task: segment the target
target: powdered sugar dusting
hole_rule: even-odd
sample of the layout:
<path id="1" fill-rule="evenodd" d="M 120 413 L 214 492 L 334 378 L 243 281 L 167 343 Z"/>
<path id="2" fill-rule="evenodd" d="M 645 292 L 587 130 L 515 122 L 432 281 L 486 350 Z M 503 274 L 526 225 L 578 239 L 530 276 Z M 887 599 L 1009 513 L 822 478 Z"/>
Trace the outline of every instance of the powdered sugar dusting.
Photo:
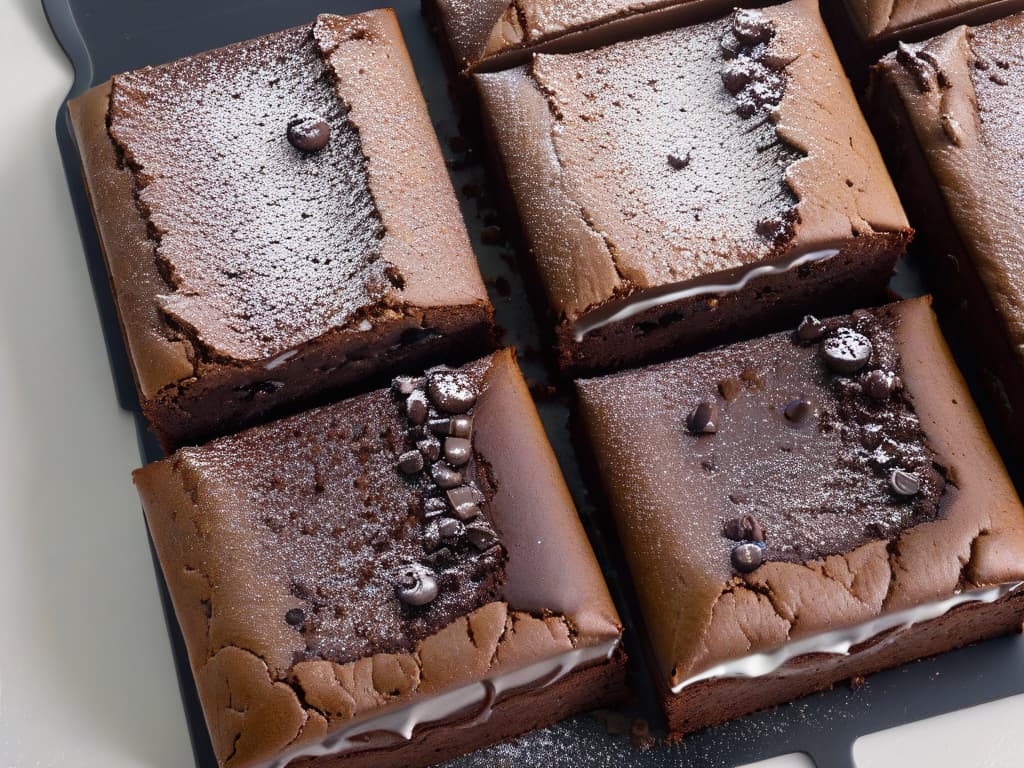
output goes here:
<path id="1" fill-rule="evenodd" d="M 215 356 L 244 360 L 265 359 L 353 321 L 358 313 L 378 302 L 389 288 L 387 265 L 380 258 L 381 223 L 370 192 L 358 132 L 349 122 L 307 26 L 115 78 L 110 113 L 110 132 L 136 174 L 140 207 L 158 244 L 158 259 L 171 288 L 162 305 L 168 318 L 193 336 L 201 349 Z M 287 139 L 287 123 L 295 114 L 316 113 L 330 123 L 332 137 L 324 150 L 307 154 L 295 149 Z"/>

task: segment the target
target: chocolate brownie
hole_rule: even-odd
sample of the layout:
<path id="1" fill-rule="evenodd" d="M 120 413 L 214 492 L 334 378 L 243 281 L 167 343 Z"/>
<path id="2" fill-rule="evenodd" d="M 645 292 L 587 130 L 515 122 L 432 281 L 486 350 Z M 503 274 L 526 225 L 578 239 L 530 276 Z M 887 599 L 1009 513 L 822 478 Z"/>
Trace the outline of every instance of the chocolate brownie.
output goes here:
<path id="1" fill-rule="evenodd" d="M 237 429 L 281 408 L 379 374 L 455 352 L 469 356 L 490 349 L 492 311 L 408 54 L 392 11 L 380 11 L 349 17 L 321 15 L 315 23 L 176 61 L 123 74 L 70 102 L 70 115 L 143 411 L 166 449 Z"/>
<path id="2" fill-rule="evenodd" d="M 823 321 L 808 315 L 795 330 L 715 349 L 690 358 L 577 383 L 582 413 L 639 599 L 663 706 L 674 736 L 822 689 L 836 682 L 1002 633 L 1020 630 L 1024 611 L 1024 511 L 942 337 L 927 299 L 917 299 Z"/>
<path id="3" fill-rule="evenodd" d="M 858 86 L 865 84 L 868 67 L 877 61 L 880 56 L 896 47 L 897 42 L 917 42 L 946 31 L 960 24 L 979 24 L 1024 10 L 1024 0 L 832 0 L 822 3 L 822 10 L 851 77 Z"/>
<path id="4" fill-rule="evenodd" d="M 729 17 L 583 53 L 559 55 L 538 54 L 530 65 L 507 71 L 475 75 L 486 111 L 485 121 L 520 215 L 523 231 L 555 318 L 560 361 L 567 370 L 587 372 L 605 370 L 778 327 L 797 319 L 801 309 L 816 311 L 881 299 L 897 258 L 912 236 L 900 203 L 812 0 L 796 0 L 766 9 L 737 11 Z"/>
<path id="5" fill-rule="evenodd" d="M 696 23 L 728 12 L 738 5 L 753 4 L 731 0 L 518 0 L 423 0 L 424 11 L 433 20 L 456 69 L 463 73 L 498 70 L 526 62 L 535 51 L 563 52 L 596 47 L 631 37 L 663 31 L 674 26 Z"/>
<path id="6" fill-rule="evenodd" d="M 1024 448 L 1024 297 L 1024 97 L 1024 13 L 976 28 L 960 27 L 925 43 L 906 45 L 880 62 L 873 73 L 872 112 L 879 129 L 886 132 L 890 164 L 917 220 L 930 222 L 923 245 L 936 257 L 929 261 L 931 283 L 950 326 L 969 339 L 983 370 L 983 376 L 1011 436 Z"/>
<path id="7" fill-rule="evenodd" d="M 507 350 L 459 368 L 434 367 L 423 376 L 399 376 L 391 387 L 287 418 L 175 454 L 135 472 L 135 480 L 186 643 L 219 766 L 421 766 L 545 725 L 579 711 L 615 702 L 624 696 L 624 657 L 619 648 L 621 625 L 513 355 Z"/>

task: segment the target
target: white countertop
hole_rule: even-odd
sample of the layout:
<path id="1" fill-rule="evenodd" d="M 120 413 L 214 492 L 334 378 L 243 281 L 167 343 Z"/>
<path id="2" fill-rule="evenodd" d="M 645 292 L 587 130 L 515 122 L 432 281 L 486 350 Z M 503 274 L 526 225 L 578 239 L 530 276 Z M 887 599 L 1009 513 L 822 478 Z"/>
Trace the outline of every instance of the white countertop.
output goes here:
<path id="1" fill-rule="evenodd" d="M 0 85 L 5 109 L 0 124 L 0 226 L 4 241 L 0 271 L 0 650 L 0 768 L 188 768 L 193 759 L 140 508 L 128 474 L 140 461 L 132 419 L 117 404 L 97 312 L 56 145 L 53 127 L 56 111 L 71 82 L 71 69 L 50 33 L 38 0 L 0 0 Z M 862 739 L 855 750 L 859 768 L 894 766 L 1006 768 L 1024 766 L 1024 695 Z M 795 755 L 766 763 L 773 768 L 804 768 L 807 759 Z"/>

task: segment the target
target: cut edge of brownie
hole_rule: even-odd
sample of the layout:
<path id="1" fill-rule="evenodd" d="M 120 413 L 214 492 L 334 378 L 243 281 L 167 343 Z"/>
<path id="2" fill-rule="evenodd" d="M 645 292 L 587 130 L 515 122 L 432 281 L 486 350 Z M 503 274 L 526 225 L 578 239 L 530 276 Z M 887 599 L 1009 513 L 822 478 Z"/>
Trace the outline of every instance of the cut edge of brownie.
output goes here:
<path id="1" fill-rule="evenodd" d="M 486 590 L 474 609 L 434 629 L 405 651 L 397 648 L 340 663 L 289 651 L 288 639 L 296 640 L 308 613 L 290 618 L 298 603 L 294 591 L 280 609 L 268 642 L 273 653 L 246 642 L 221 622 L 239 608 L 213 604 L 203 593 L 224 588 L 189 564 L 183 548 L 217 522 L 218 505 L 256 503 L 247 495 L 204 483 L 204 476 L 226 471 L 208 458 L 221 449 L 237 457 L 244 475 L 253 459 L 238 447 L 272 432 L 287 436 L 295 425 L 324 421 L 332 406 L 222 439 L 138 470 L 135 475 L 185 638 L 216 751 L 222 765 L 243 766 L 271 760 L 275 765 L 344 751 L 343 764 L 360 765 L 385 751 L 410 747 L 409 764 L 420 765 L 457 752 L 460 747 L 420 752 L 422 742 L 435 743 L 434 726 L 478 722 L 491 706 L 516 712 L 543 725 L 592 705 L 620 701 L 624 694 L 624 657 L 618 645 L 622 629 L 535 413 L 511 352 L 506 350 L 467 368 L 434 370 L 425 381 L 400 376 L 390 393 L 378 391 L 347 403 L 387 400 L 385 410 L 405 413 L 417 433 L 421 402 L 436 376 L 462 378 L 475 368 L 482 371 L 481 392 L 469 415 L 480 493 L 462 501 L 482 508 L 483 514 L 467 514 L 466 529 L 482 524 L 492 546 L 496 537 L 509 557 L 500 595 Z M 398 443 L 389 453 L 392 473 L 419 479 L 403 481 L 422 491 L 429 485 Z M 521 732 L 519 723 L 501 722 L 476 730 L 471 748 Z M 437 391 L 427 395 L 426 429 L 465 430 L 456 413 L 429 418 Z M 228 516 L 219 525 L 228 525 L 236 552 L 228 556 L 237 568 L 250 549 Z M 595 698 L 569 694 L 562 684 L 573 678 L 592 681 Z M 536 547 L 536 539 L 558 539 L 562 552 L 554 565 Z M 210 510 L 193 521 L 178 518 L 205 498 Z M 181 456 L 192 456 L 198 471 L 183 474 L 176 468 Z M 423 581 L 396 584 L 399 593 L 422 594 Z M 565 697 L 546 701 L 541 690 L 550 685 Z M 448 499 L 446 519 L 458 519 L 456 500 Z M 519 405 L 517 423 L 508 425 L 509 403 Z M 425 537 L 433 522 L 416 516 Z M 421 456 L 433 455 L 431 445 L 412 448 Z M 240 719 L 230 711 L 241 706 L 247 713 Z M 443 489 L 426 496 L 444 499 Z M 224 644 L 225 631 L 236 639 Z"/>
<path id="2" fill-rule="evenodd" d="M 228 432 L 289 411 L 324 392 L 343 393 L 369 378 L 424 365 L 429 357 L 464 361 L 494 348 L 493 315 L 434 135 L 393 14 L 381 12 L 345 18 L 321 15 L 317 23 L 276 34 L 317 34 L 317 50 L 344 110 L 344 123 L 357 133 L 376 217 L 385 230 L 378 256 L 372 259 L 388 286 L 382 304 L 360 308 L 345 323 L 260 359 L 244 360 L 204 353 L 205 341 L 181 323 L 171 322 L 157 298 L 169 292 L 167 265 L 160 267 L 154 254 L 148 217 L 137 206 L 135 173 L 120 165 L 115 145 L 106 134 L 110 81 L 69 102 L 71 120 L 81 154 L 85 183 L 96 222 L 143 411 L 166 450 Z M 388 150 L 389 146 L 414 141 L 424 190 L 398 184 L 403 153 Z M 402 130 L 382 134 L 375 125 L 397 98 L 404 101 L 407 114 Z M 439 244 L 450 252 L 454 275 L 444 281 L 426 254 L 434 254 Z M 399 211 L 420 209 L 423 196 L 430 197 L 431 217 L 422 234 L 416 235 L 425 215 L 415 214 L 412 221 L 400 220 Z M 181 61 L 202 62 L 204 57 L 242 51 L 276 36 L 272 35 Z M 361 47 L 350 56 L 378 67 L 376 71 L 345 60 L 344 46 Z M 372 47 L 382 42 L 393 50 L 385 60 L 375 55 Z M 392 94 L 381 106 L 369 94 L 374 88 Z M 367 94 L 352 86 L 358 78 L 366 78 Z M 339 96 L 344 89 L 355 101 Z M 429 239 L 431 249 L 420 247 Z"/>

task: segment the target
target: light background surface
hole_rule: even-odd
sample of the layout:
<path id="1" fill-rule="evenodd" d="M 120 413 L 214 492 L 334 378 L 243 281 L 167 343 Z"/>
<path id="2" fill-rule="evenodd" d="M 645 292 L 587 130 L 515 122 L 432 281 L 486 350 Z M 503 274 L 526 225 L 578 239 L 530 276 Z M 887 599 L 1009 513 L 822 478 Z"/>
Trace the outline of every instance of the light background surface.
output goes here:
<path id="1" fill-rule="evenodd" d="M 140 509 L 128 474 L 139 462 L 133 419 L 118 407 L 89 280 L 55 142 L 53 124 L 56 110 L 71 83 L 71 69 L 52 37 L 37 0 L 0 0 L 0 232 L 3 236 L 0 264 L 0 768 L 189 768 L 193 759 Z M 933 768 L 1009 768 L 1024 765 L 1024 695 L 863 738 L 854 750 L 859 768 L 929 765 Z M 812 764 L 801 755 L 759 763 L 759 768 L 805 768 Z"/>

